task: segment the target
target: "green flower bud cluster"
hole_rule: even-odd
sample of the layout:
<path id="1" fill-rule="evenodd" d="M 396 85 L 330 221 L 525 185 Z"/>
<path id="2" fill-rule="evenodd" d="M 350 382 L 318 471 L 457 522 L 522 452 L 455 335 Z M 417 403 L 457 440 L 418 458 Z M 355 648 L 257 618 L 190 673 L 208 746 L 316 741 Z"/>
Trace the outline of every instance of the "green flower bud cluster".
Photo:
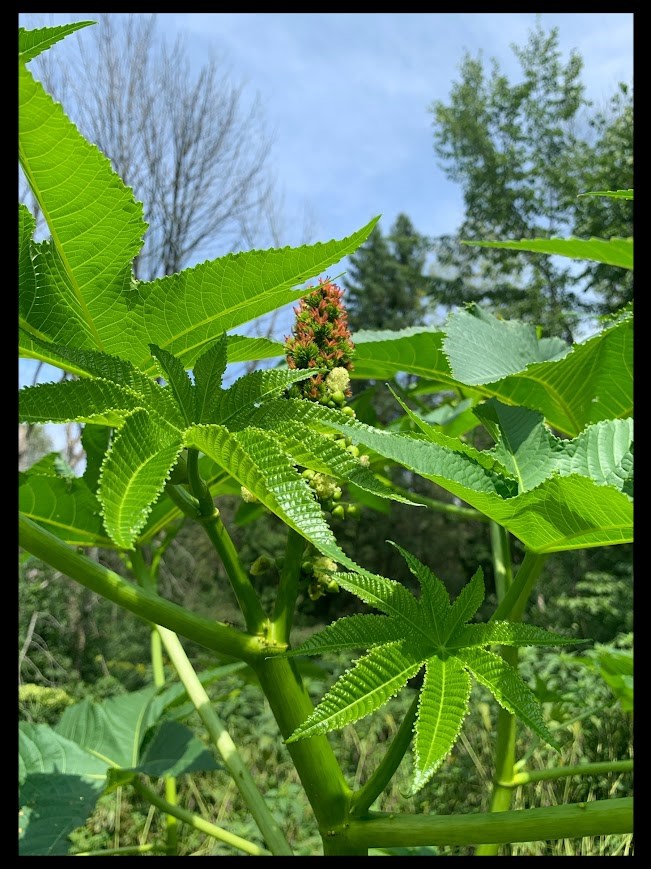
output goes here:
<path id="1" fill-rule="evenodd" d="M 339 588 L 338 584 L 331 574 L 338 569 L 335 561 L 325 556 L 317 556 L 310 559 L 306 559 L 303 563 L 301 568 L 303 576 L 307 581 L 307 593 L 311 600 L 316 601 L 326 593 L 333 594 L 338 592 Z"/>
<path id="2" fill-rule="evenodd" d="M 250 573 L 253 576 L 259 576 L 264 574 L 275 568 L 276 564 L 275 560 L 265 555 L 261 555 L 251 564 Z"/>
<path id="3" fill-rule="evenodd" d="M 355 505 L 342 502 L 342 488 L 338 484 L 336 479 L 324 474 L 307 469 L 302 472 L 303 478 L 307 480 L 325 512 L 330 512 L 333 517 L 343 519 L 347 516 L 358 518 L 360 509 Z"/>

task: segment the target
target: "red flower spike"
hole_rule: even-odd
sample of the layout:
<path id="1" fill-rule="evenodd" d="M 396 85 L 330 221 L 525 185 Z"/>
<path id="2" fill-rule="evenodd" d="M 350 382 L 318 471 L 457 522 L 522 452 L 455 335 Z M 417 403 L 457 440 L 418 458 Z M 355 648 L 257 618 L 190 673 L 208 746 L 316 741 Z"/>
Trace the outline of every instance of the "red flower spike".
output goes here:
<path id="1" fill-rule="evenodd" d="M 296 319 L 291 336 L 285 339 L 288 368 L 292 369 L 313 368 L 325 368 L 328 372 L 335 368 L 352 369 L 352 357 L 354 349 L 347 323 L 347 313 L 342 300 L 343 291 L 327 279 L 320 279 L 319 286 L 302 299 L 295 309 Z M 289 394 L 315 401 L 327 400 L 330 396 L 323 374 L 319 374 L 294 385 Z M 351 392 L 348 387 L 344 394 L 349 396 Z"/>

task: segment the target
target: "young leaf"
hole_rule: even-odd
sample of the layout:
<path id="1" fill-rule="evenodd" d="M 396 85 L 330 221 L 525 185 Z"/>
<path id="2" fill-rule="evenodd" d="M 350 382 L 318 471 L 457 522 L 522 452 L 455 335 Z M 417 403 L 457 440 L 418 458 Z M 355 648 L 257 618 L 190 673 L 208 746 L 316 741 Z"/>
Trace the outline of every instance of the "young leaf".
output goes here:
<path id="1" fill-rule="evenodd" d="M 196 414 L 194 421 L 198 423 L 208 423 L 215 419 L 214 410 L 215 404 L 219 401 L 222 379 L 227 363 L 227 349 L 226 336 L 222 335 L 219 339 L 207 348 L 196 361 L 193 368 L 196 396 Z"/>
<path id="2" fill-rule="evenodd" d="M 412 795 L 424 786 L 455 744 L 469 710 L 468 702 L 472 685 L 471 680 L 461 664 L 451 657 L 443 663 L 439 658 L 433 657 L 427 660 L 425 677 L 420 694 L 418 715 L 415 726 L 415 735 L 413 752 L 414 760 L 414 776 L 410 791 Z"/>
<path id="3" fill-rule="evenodd" d="M 472 677 L 488 688 L 500 704 L 517 716 L 547 742 L 556 747 L 535 697 L 513 668 L 484 648 L 505 639 L 511 645 L 533 645 L 568 644 L 577 641 L 524 625 L 497 622 L 481 625 L 465 625 L 481 604 L 484 590 L 482 574 L 479 569 L 452 604 L 440 580 L 414 556 L 397 546 L 420 581 L 422 590 L 420 600 L 416 600 L 403 586 L 382 577 L 334 573 L 340 585 L 386 614 L 348 617 L 336 622 L 287 654 L 291 656 L 360 647 L 366 634 L 366 647 L 372 649 L 338 679 L 310 716 L 287 739 L 288 743 L 345 726 L 379 708 L 425 666 L 426 676 L 421 690 L 415 727 L 413 794 L 427 782 L 453 746 L 467 712 Z"/>
<path id="4" fill-rule="evenodd" d="M 192 424 L 195 420 L 195 401 L 194 386 L 189 376 L 180 361 L 170 353 L 152 344 L 149 349 L 158 362 L 162 375 L 166 379 L 180 409 L 187 425 Z"/>

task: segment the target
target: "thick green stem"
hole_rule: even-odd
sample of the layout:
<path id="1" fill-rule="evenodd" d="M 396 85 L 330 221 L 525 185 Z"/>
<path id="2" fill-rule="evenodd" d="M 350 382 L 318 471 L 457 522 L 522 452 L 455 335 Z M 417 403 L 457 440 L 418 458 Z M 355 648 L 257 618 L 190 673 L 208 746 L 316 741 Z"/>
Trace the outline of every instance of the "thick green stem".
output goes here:
<path id="1" fill-rule="evenodd" d="M 260 640 L 245 634 L 232 627 L 200 617 L 153 593 L 128 582 L 121 576 L 83 555 L 22 514 L 19 517 L 19 543 L 24 549 L 82 585 L 125 608 L 143 620 L 164 626 L 213 651 L 248 662 L 259 657 L 261 646 Z"/>
<path id="2" fill-rule="evenodd" d="M 222 562 L 245 619 L 248 631 L 253 634 L 262 633 L 267 622 L 267 617 L 263 610 L 258 597 L 248 575 L 241 563 L 236 549 L 221 519 L 219 511 L 215 508 L 210 495 L 211 513 L 207 514 L 207 505 L 201 503 L 181 487 L 167 484 L 166 491 L 179 508 L 188 516 L 202 525 Z"/>
<path id="3" fill-rule="evenodd" d="M 489 811 L 501 813 L 508 810 L 511 804 L 512 790 L 501 783 L 512 779 L 515 761 L 516 723 L 515 716 L 500 707 L 498 714 L 494 779 Z M 512 571 L 508 533 L 495 522 L 491 522 L 491 536 L 493 560 L 498 604 L 502 604 L 508 596 L 513 584 Z M 503 647 L 501 653 L 504 660 L 513 667 L 517 667 L 518 649 L 513 647 Z M 491 843 L 481 843 L 476 850 L 476 856 L 493 855 L 498 854 L 498 845 Z M 515 597 L 515 604 L 519 603 L 521 597 Z M 520 588 L 526 587 L 526 582 Z M 508 615 L 513 616 L 513 610 Z"/>
<path id="4" fill-rule="evenodd" d="M 547 559 L 549 554 L 539 554 L 527 550 L 513 582 L 491 617 L 491 621 L 506 619 L 513 621 L 519 621 L 531 593 Z"/>
<path id="5" fill-rule="evenodd" d="M 512 570 L 508 532 L 500 525 L 491 519 L 490 526 L 490 533 L 495 583 L 498 602 L 503 600 L 512 583 Z"/>
<path id="6" fill-rule="evenodd" d="M 187 460 L 187 474 L 192 495 L 197 499 L 201 515 L 205 517 L 210 517 L 214 511 L 214 502 L 212 496 L 208 487 L 201 477 L 198 464 L 199 456 L 198 450 L 194 449 L 188 449 Z"/>
<path id="7" fill-rule="evenodd" d="M 268 620 L 248 575 L 241 563 L 236 549 L 222 521 L 218 511 L 214 510 L 212 517 L 202 519 L 202 524 L 208 536 L 221 559 L 243 614 L 248 631 L 253 634 L 263 633 Z"/>
<path id="8" fill-rule="evenodd" d="M 515 761 L 516 723 L 515 716 L 500 707 L 498 715 L 494 781 L 489 809 L 490 813 L 502 813 L 510 810 L 513 789 L 503 783 L 512 781 Z M 479 845 L 475 852 L 475 856 L 488 856 L 497 854 L 500 846 L 496 843 L 486 842 Z M 508 647 L 502 649 L 502 655 L 505 661 L 513 666 L 517 666 L 517 648 Z"/>
<path id="9" fill-rule="evenodd" d="M 165 813 L 173 815 L 181 821 L 204 833 L 252 856 L 259 856 L 268 855 L 269 852 L 249 841 L 229 832 L 178 806 L 170 803 L 136 778 L 132 782 L 133 788 L 149 802 Z"/>
<path id="10" fill-rule="evenodd" d="M 287 748 L 293 761 L 324 838 L 344 821 L 348 813 L 351 792 L 344 777 L 326 735 L 319 735 L 288 744 Z M 287 738 L 313 711 L 313 705 L 293 659 L 275 656 L 259 660 L 251 664 L 256 673 L 278 724 L 283 738 Z"/>
<path id="11" fill-rule="evenodd" d="M 516 773 L 513 777 L 511 782 L 505 782 L 505 786 L 514 788 L 519 786 L 547 780 L 553 780 L 570 776 L 603 775 L 613 773 L 625 773 L 633 771 L 633 760 L 624 760 L 622 761 L 610 761 L 578 764 L 573 766 L 561 767 L 539 770 L 524 771 Z"/>
<path id="12" fill-rule="evenodd" d="M 273 854 L 292 856 L 292 851 L 282 832 L 265 803 L 228 732 L 214 710 L 207 694 L 188 658 L 177 636 L 171 631 L 158 627 L 159 632 L 167 653 L 190 699 L 206 727 L 211 739 L 244 799 L 266 842 Z"/>
<path id="13" fill-rule="evenodd" d="M 271 622 L 270 639 L 279 645 L 288 644 L 292 625 L 298 592 L 298 583 L 300 575 L 302 559 L 306 544 L 305 539 L 292 529 L 288 527 L 285 555 Z"/>
<path id="14" fill-rule="evenodd" d="M 629 797 L 498 813 L 479 813 L 448 815 L 432 815 L 373 814 L 371 818 L 350 820 L 346 825 L 345 835 L 349 844 L 370 847 L 401 847 L 435 845 L 468 846 L 478 842 L 501 843 L 537 841 L 631 833 L 633 829 L 633 799 Z"/>
<path id="15" fill-rule="evenodd" d="M 417 693 L 398 730 L 383 758 L 374 772 L 363 786 L 351 798 L 351 815 L 355 817 L 363 816 L 375 800 L 388 785 L 404 756 L 412 739 L 414 722 L 418 711 L 419 694 Z"/>

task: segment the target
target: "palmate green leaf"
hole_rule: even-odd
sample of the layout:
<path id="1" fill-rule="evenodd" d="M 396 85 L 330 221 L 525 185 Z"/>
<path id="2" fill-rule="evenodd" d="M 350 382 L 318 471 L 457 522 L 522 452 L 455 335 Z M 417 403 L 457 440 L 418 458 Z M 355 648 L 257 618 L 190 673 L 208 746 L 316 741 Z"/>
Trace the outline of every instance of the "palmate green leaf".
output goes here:
<path id="1" fill-rule="evenodd" d="M 425 422 L 419 417 L 397 396 L 393 390 L 389 387 L 396 400 L 403 408 L 408 416 L 416 422 L 420 431 L 430 443 L 434 443 L 444 447 L 451 451 L 463 453 L 479 463 L 484 467 L 496 471 L 505 477 L 510 476 L 510 469 L 496 457 L 494 461 L 488 460 L 490 456 L 497 457 L 497 453 L 479 450 L 457 437 L 453 437 L 439 429 Z M 416 437 L 422 437 L 419 433 Z"/>
<path id="2" fill-rule="evenodd" d="M 456 633 L 454 640 L 448 644 L 451 649 L 479 647 L 484 647 L 488 645 L 523 646 L 531 645 L 542 646 L 550 646 L 580 644 L 589 640 L 576 639 L 545 630 L 531 625 L 501 621 L 466 625 Z"/>
<path id="3" fill-rule="evenodd" d="M 399 584 L 380 576 L 337 573 L 332 574 L 339 584 L 387 615 L 362 615 L 343 618 L 311 637 L 297 648 L 287 652 L 287 656 L 310 655 L 361 647 L 371 649 L 337 680 L 311 714 L 289 737 L 289 742 L 340 728 L 377 710 L 425 666 L 426 674 L 420 694 L 415 726 L 413 794 L 426 783 L 449 752 L 458 736 L 467 713 L 472 676 L 491 690 L 500 704 L 517 716 L 547 742 L 554 745 L 535 697 L 513 668 L 483 647 L 504 641 L 510 645 L 540 645 L 565 644 L 572 641 L 538 628 L 505 622 L 466 624 L 482 604 L 485 586 L 480 568 L 452 604 L 443 583 L 411 553 L 395 544 L 422 585 L 419 601 Z"/>
<path id="4" fill-rule="evenodd" d="M 522 371 L 481 387 L 487 396 L 494 396 L 504 403 L 529 407 L 543 413 L 549 425 L 566 435 L 576 436 L 589 424 L 603 420 L 631 417 L 633 409 L 633 314 L 628 313 L 611 326 L 582 343 L 576 344 L 565 357 L 557 361 L 532 364 Z"/>
<path id="5" fill-rule="evenodd" d="M 137 330 L 142 330 L 148 343 L 154 343 L 178 357 L 186 368 L 191 366 L 204 347 L 218 335 L 294 301 L 309 292 L 309 288 L 296 288 L 356 250 L 366 239 L 380 218 L 374 218 L 366 226 L 344 239 L 291 248 L 251 251 L 228 255 L 152 282 L 137 285 L 142 302 L 133 310 L 133 321 Z M 123 341 L 120 353 L 135 362 L 143 371 L 151 372 L 151 363 L 146 353 L 136 358 Z"/>
<path id="6" fill-rule="evenodd" d="M 19 726 L 19 856 L 66 856 L 70 847 L 69 834 L 86 822 L 105 786 L 106 778 L 106 764 L 70 740 L 60 735 L 47 725 L 21 722 Z"/>
<path id="7" fill-rule="evenodd" d="M 571 238 L 529 239 L 523 239 L 519 241 L 461 241 L 464 245 L 488 248 L 494 248 L 562 256 L 580 260 L 587 260 L 621 267 L 627 269 L 633 269 L 633 238 L 615 238 L 605 239 L 592 237 L 588 239 Z"/>
<path id="8" fill-rule="evenodd" d="M 30 471 L 19 475 L 19 485 L 18 492 L 19 508 L 22 513 L 70 545 L 88 547 L 115 548 L 116 545 L 105 530 L 101 514 L 101 505 L 84 480 L 78 478 L 70 479 Z"/>
<path id="9" fill-rule="evenodd" d="M 19 156 L 21 166 L 52 234 L 51 241 L 34 246 L 37 286 L 33 292 L 21 285 L 19 297 L 21 324 L 28 333 L 64 344 L 92 347 L 110 352 L 114 346 L 130 345 L 135 356 L 146 344 L 128 325 L 130 307 L 134 301 L 131 280 L 131 263 L 140 250 L 145 229 L 142 207 L 113 171 L 109 160 L 80 135 L 61 108 L 34 79 L 23 63 L 19 63 Z"/>
<path id="10" fill-rule="evenodd" d="M 306 379 L 315 373 L 315 369 L 296 369 L 292 370 L 271 370 L 255 371 L 236 380 L 229 389 L 222 391 L 214 398 L 211 409 L 212 418 L 208 421 L 226 425 L 233 431 L 246 427 L 256 415 L 256 410 L 261 409 L 260 416 L 265 417 L 268 400 L 280 395 L 292 384 Z"/>
<path id="11" fill-rule="evenodd" d="M 73 741 L 97 758 L 104 762 L 105 766 L 129 768 L 138 763 L 142 744 L 147 730 L 159 720 L 164 708 L 164 699 L 157 695 L 156 686 L 148 686 L 143 689 L 96 703 L 87 698 L 79 703 L 67 707 L 55 729 L 56 733 Z"/>
<path id="12" fill-rule="evenodd" d="M 227 335 L 227 354 L 229 363 L 243 362 L 255 360 L 264 360 L 284 356 L 285 352 L 283 344 L 263 337 L 251 337 L 239 335 Z"/>
<path id="13" fill-rule="evenodd" d="M 399 621 L 382 616 L 366 614 L 343 617 L 302 643 L 300 648 L 287 652 L 287 656 L 322 654 L 356 648 L 368 648 L 393 642 L 402 639 L 404 635 L 404 627 Z"/>
<path id="14" fill-rule="evenodd" d="M 436 643 L 441 644 L 447 639 L 447 632 L 446 627 L 450 610 L 449 595 L 445 586 L 441 581 L 427 566 L 423 564 L 414 556 L 394 541 L 387 541 L 399 551 L 404 559 L 411 573 L 418 579 L 421 589 L 420 605 L 426 617 L 428 627 Z"/>
<path id="15" fill-rule="evenodd" d="M 102 504 L 105 526 L 115 543 L 131 550 L 139 532 L 144 526 L 151 507 L 162 490 L 183 447 L 182 433 L 158 423 L 145 410 L 136 410 L 125 422 L 115 437 L 102 465 L 97 496 Z"/>
<path id="16" fill-rule="evenodd" d="M 446 616 L 444 627 L 444 635 L 447 642 L 450 637 L 454 637 L 465 623 L 473 617 L 483 602 L 485 594 L 485 588 L 482 568 L 478 567 L 471 579 L 462 589 L 454 601 Z"/>
<path id="17" fill-rule="evenodd" d="M 36 281 L 31 253 L 31 241 L 35 228 L 35 220 L 25 205 L 21 203 L 19 207 L 18 224 L 18 237 L 19 245 L 18 270 L 19 286 L 23 288 L 28 297 L 33 298 L 36 288 Z"/>
<path id="18" fill-rule="evenodd" d="M 25 64 L 71 33 L 96 23 L 92 21 L 81 21 L 58 26 L 27 30 L 21 27 L 18 28 L 19 46 L 19 56 Z"/>
<path id="19" fill-rule="evenodd" d="M 632 495 L 633 446 L 633 420 L 608 420 L 589 426 L 577 437 L 571 440 L 555 438 L 544 426 L 542 414 L 520 407 L 509 407 L 491 398 L 474 410 L 497 443 L 492 452 L 517 479 L 521 492 L 534 488 L 555 473 L 563 475 L 580 474 L 600 484 L 612 485 Z"/>
<path id="20" fill-rule="evenodd" d="M 413 455 L 426 456 L 445 473 L 449 473 L 453 478 L 484 491 L 498 491 L 504 495 L 515 494 L 517 490 L 515 480 L 510 480 L 504 476 L 504 470 L 489 452 L 482 452 L 456 439 L 437 433 L 426 440 L 410 434 L 395 433 L 374 428 L 349 417 L 339 411 L 310 402 L 292 399 L 271 402 L 250 418 L 250 425 L 265 425 L 267 421 L 293 420 L 317 431 L 338 431 L 367 446 L 380 455 L 400 461 L 399 453 L 406 458 Z M 384 447 L 395 450 L 396 455 L 388 455 Z"/>
<path id="21" fill-rule="evenodd" d="M 74 741 L 60 734 L 47 725 L 29 723 L 22 720 L 19 724 L 18 767 L 20 784 L 23 785 L 28 776 L 36 774 L 46 774 L 56 772 L 73 776 L 82 776 L 97 784 L 100 791 L 104 788 L 106 773 L 106 763 L 88 752 Z"/>
<path id="22" fill-rule="evenodd" d="M 341 432 L 361 444 L 438 484 L 507 529 L 533 551 L 540 553 L 632 542 L 633 536 L 633 505 L 630 496 L 611 485 L 605 485 L 574 473 L 569 476 L 552 475 L 534 489 L 518 494 L 515 480 L 503 478 L 483 467 L 466 455 L 453 452 L 434 444 L 390 432 L 375 430 L 358 422 L 341 422 L 341 415 L 327 415 L 327 426 Z M 325 407 L 313 412 L 315 416 L 326 420 Z"/>
<path id="23" fill-rule="evenodd" d="M 373 378 L 390 378 L 400 371 L 416 374 L 427 381 L 420 387 L 428 391 L 457 388 L 478 397 L 495 397 L 507 404 L 527 406 L 543 413 L 548 424 L 564 434 L 575 436 L 588 424 L 605 419 L 624 418 L 632 414 L 633 374 L 633 320 L 631 311 L 586 341 L 576 344 L 561 358 L 562 343 L 540 344 L 532 327 L 498 320 L 485 313 L 480 320 L 463 310 L 447 318 L 447 336 L 444 332 L 407 330 L 401 333 L 376 333 L 377 339 L 356 345 L 354 377 Z M 491 362 L 491 376 L 502 378 L 487 382 L 486 353 Z M 515 353 L 507 345 L 514 335 L 518 336 Z M 452 363 L 452 371 L 443 350 L 443 341 Z M 559 358 L 552 360 L 554 348 L 558 348 Z M 469 334 L 465 327 L 473 327 Z"/>
<path id="24" fill-rule="evenodd" d="M 95 425 L 85 425 L 82 430 L 81 441 L 85 454 L 86 464 L 83 474 L 83 480 L 93 493 L 97 490 L 102 463 L 110 444 L 112 430 L 110 427 Z"/>
<path id="25" fill-rule="evenodd" d="M 396 374 L 404 372 L 439 381 L 443 387 L 448 386 L 454 388 L 457 383 L 450 370 L 449 364 L 443 349 L 444 333 L 423 327 L 412 327 L 399 331 L 361 331 L 353 334 L 352 339 L 355 347 L 354 360 L 354 367 L 351 373 L 351 379 L 392 379 Z"/>

